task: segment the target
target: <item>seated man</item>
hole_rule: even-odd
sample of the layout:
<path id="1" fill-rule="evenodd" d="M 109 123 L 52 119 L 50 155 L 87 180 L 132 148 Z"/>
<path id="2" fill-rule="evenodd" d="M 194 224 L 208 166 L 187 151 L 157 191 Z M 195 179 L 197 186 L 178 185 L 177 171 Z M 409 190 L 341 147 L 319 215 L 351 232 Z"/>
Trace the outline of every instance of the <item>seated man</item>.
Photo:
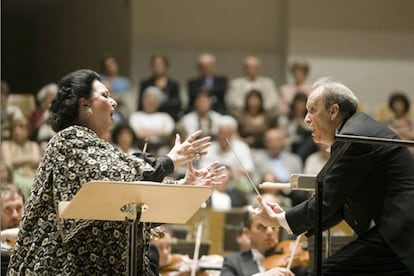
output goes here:
<path id="1" fill-rule="evenodd" d="M 16 186 L 12 184 L 5 184 L 7 185 L 2 185 L 1 190 L 1 238 L 2 242 L 7 241 L 13 242 L 16 238 L 19 224 L 23 214 L 24 202 L 24 197 L 22 191 Z"/>
<path id="2" fill-rule="evenodd" d="M 221 273 L 222 276 L 239 275 L 255 275 L 253 276 L 262 275 L 307 275 L 308 273 L 307 269 L 301 266 L 295 267 L 291 271 L 284 267 L 276 267 L 266 270 L 263 264 L 263 262 L 267 255 L 273 253 L 278 243 L 278 239 L 279 229 L 274 227 L 266 227 L 248 213 L 246 212 L 243 223 L 244 225 L 243 234 L 249 238 L 250 242 L 250 249 L 246 251 L 237 252 L 225 257 Z M 267 198 L 271 198 L 271 196 L 266 194 Z"/>
<path id="3" fill-rule="evenodd" d="M 4 184 L 4 182 L 1 186 L 1 199 L 0 201 L 1 211 L 1 270 L 3 276 L 3 271 L 7 271 L 8 266 L 10 258 L 10 253 L 15 244 L 15 243 L 19 229 L 18 227 L 23 214 L 24 202 L 24 197 L 22 191 L 16 186 L 12 184 Z"/>

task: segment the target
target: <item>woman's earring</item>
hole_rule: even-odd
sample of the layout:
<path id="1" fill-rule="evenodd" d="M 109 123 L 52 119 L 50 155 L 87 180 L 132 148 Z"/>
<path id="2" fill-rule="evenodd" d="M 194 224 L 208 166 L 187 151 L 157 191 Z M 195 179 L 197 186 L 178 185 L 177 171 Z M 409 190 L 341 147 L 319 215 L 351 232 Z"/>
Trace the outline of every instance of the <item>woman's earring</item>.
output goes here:
<path id="1" fill-rule="evenodd" d="M 93 114 L 93 109 L 89 106 L 85 108 L 85 113 L 89 116 Z"/>

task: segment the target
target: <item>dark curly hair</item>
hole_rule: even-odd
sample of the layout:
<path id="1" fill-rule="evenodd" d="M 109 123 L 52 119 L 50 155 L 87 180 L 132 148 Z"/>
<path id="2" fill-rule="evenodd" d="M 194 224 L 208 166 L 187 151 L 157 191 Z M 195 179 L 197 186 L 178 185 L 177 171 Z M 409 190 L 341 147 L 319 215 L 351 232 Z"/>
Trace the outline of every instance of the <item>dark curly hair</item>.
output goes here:
<path id="1" fill-rule="evenodd" d="M 96 72 L 86 69 L 71 72 L 61 79 L 58 84 L 58 92 L 50 107 L 51 115 L 50 123 L 51 123 L 53 130 L 57 132 L 76 123 L 78 119 L 78 102 L 81 97 L 88 99 L 90 98 L 92 89 L 92 84 L 94 80 L 100 80 L 99 76 Z"/>
<path id="2" fill-rule="evenodd" d="M 388 102 L 388 107 L 392 110 L 394 110 L 394 106 L 393 108 L 394 103 L 399 101 L 402 102 L 404 110 L 404 114 L 408 113 L 411 104 L 408 98 L 404 92 L 396 91 L 390 95 Z"/>

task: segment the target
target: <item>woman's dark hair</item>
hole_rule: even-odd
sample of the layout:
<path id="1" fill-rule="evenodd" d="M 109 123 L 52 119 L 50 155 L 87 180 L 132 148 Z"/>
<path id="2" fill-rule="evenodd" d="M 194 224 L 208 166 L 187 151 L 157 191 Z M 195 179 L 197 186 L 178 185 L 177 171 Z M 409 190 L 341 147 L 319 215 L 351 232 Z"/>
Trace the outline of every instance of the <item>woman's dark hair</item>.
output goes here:
<path id="1" fill-rule="evenodd" d="M 298 91 L 297 91 L 290 105 L 289 112 L 289 118 L 292 119 L 295 115 L 295 104 L 298 102 L 305 102 L 306 105 L 307 99 L 308 98 L 307 96 L 304 92 Z M 306 113 L 302 115 L 305 117 Z"/>
<path id="2" fill-rule="evenodd" d="M 107 60 L 112 59 L 114 59 L 116 62 L 117 60 L 112 54 L 106 53 L 108 54 L 104 54 L 101 58 L 99 62 L 100 70 L 102 74 L 106 74 L 106 64 Z"/>
<path id="3" fill-rule="evenodd" d="M 403 103 L 404 107 L 404 114 L 405 114 L 409 111 L 410 107 L 410 102 L 407 96 L 402 92 L 393 92 L 389 98 L 388 105 L 391 110 L 393 110 L 393 106 L 395 102 L 399 101 Z"/>
<path id="4" fill-rule="evenodd" d="M 128 130 L 132 135 L 132 142 L 133 146 L 138 146 L 138 140 L 133 130 L 129 125 L 128 123 L 122 123 L 118 125 L 112 130 L 112 142 L 116 144 L 118 144 L 119 135 L 120 135 L 123 130 Z"/>
<path id="5" fill-rule="evenodd" d="M 302 60 L 298 60 L 293 62 L 290 68 L 290 72 L 293 74 L 296 70 L 300 70 L 304 72 L 305 76 L 307 76 L 309 72 L 310 67 L 307 61 Z"/>
<path id="6" fill-rule="evenodd" d="M 244 102 L 244 111 L 247 112 L 248 112 L 248 102 L 250 98 L 254 96 L 258 97 L 260 101 L 260 105 L 259 112 L 261 113 L 265 112 L 263 99 L 263 95 L 262 95 L 261 91 L 253 89 L 246 94 Z"/>
<path id="7" fill-rule="evenodd" d="M 166 68 L 169 68 L 169 62 L 166 56 L 161 54 L 155 54 L 151 56 L 150 61 L 150 65 L 152 66 L 154 64 L 155 60 L 159 58 L 159 59 L 163 60 L 164 64 L 165 64 Z"/>
<path id="8" fill-rule="evenodd" d="M 70 73 L 61 79 L 58 84 L 58 92 L 50 107 L 51 115 L 50 123 L 51 123 L 53 130 L 57 132 L 76 123 L 78 119 L 78 111 L 79 99 L 82 97 L 86 99 L 90 99 L 92 88 L 93 80 L 100 80 L 99 76 L 95 71 L 84 69 Z"/>

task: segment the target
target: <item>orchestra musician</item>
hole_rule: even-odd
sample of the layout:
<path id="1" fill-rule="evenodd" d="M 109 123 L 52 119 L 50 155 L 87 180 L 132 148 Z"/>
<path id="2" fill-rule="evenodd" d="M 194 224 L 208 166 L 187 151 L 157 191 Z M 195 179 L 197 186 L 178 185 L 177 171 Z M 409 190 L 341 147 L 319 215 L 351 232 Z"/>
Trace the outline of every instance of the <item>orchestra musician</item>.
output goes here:
<path id="1" fill-rule="evenodd" d="M 10 244 L 14 244 L 16 239 L 19 224 L 21 219 L 23 215 L 24 202 L 24 196 L 20 188 L 13 184 L 1 184 L 1 224 L 1 241 Z"/>
<path id="2" fill-rule="evenodd" d="M 323 275 L 414 275 L 414 215 L 412 211 L 414 207 L 414 161 L 406 147 L 359 143 L 351 143 L 349 147 L 337 160 L 323 180 L 323 191 L 322 222 L 324 230 L 335 225 L 344 219 L 358 235 L 357 239 L 351 242 L 326 259 L 322 265 Z M 340 82 L 324 77 L 316 82 L 308 99 L 305 121 L 312 130 L 312 135 L 315 142 L 331 145 L 331 157 L 341 148 L 343 142 L 335 141 L 335 133 L 339 134 L 396 139 L 400 138 L 387 127 L 377 122 L 365 114 L 357 112 L 358 100 L 352 91 Z M 260 209 L 251 210 L 255 217 L 264 225 L 276 227 L 281 226 L 297 235 L 306 232 L 309 236 L 314 232 L 315 201 L 314 197 L 287 211 L 274 204 L 267 203 L 259 196 Z"/>
<path id="3" fill-rule="evenodd" d="M 167 228 L 163 228 L 163 233 L 162 231 L 161 237 L 156 237 L 152 239 L 151 243 L 157 247 L 159 255 L 159 271 L 162 276 L 177 276 L 190 275 L 191 267 L 190 260 L 187 255 L 177 254 L 171 252 L 172 237 L 171 233 Z"/>
<path id="4" fill-rule="evenodd" d="M 279 227 L 267 227 L 260 222 L 257 218 L 252 216 L 249 211 L 244 214 L 243 226 L 243 234 L 249 238 L 250 242 L 250 249 L 234 253 L 224 257 L 223 268 L 222 266 L 221 276 L 232 276 L 271 275 L 282 276 L 289 275 L 304 276 L 309 274 L 307 268 L 302 265 L 294 267 L 290 270 L 286 268 L 288 261 L 284 252 L 274 252 L 278 244 Z M 266 259 L 274 255 L 279 255 L 281 261 L 275 262 L 275 267 L 269 267 L 265 268 Z M 276 196 L 269 194 L 262 195 L 270 202 L 276 202 L 277 200 Z"/>

